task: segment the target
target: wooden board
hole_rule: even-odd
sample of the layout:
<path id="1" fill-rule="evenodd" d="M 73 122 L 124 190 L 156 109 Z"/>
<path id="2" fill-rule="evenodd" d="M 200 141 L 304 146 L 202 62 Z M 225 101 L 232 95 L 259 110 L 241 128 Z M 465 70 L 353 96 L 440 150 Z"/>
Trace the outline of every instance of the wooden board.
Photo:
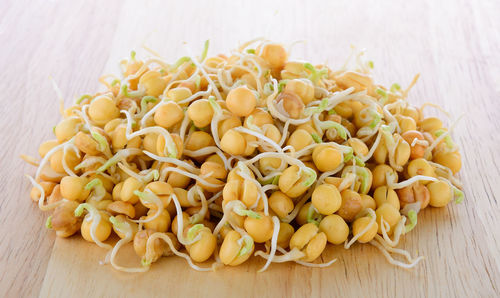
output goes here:
<path id="1" fill-rule="evenodd" d="M 80 1 L 30 1 L 29 5 L 21 1 L 5 0 L 0 3 L 0 95 L 1 126 L 0 177 L 2 194 L 0 208 L 0 296 L 13 297 L 121 296 L 303 296 L 500 296 L 500 225 L 499 202 L 495 195 L 499 193 L 500 109 L 497 104 L 500 90 L 500 3 L 496 1 L 309 1 L 182 1 L 102 1 L 91 3 Z M 205 38 L 211 41 L 210 53 L 227 52 L 239 43 L 260 36 L 289 44 L 298 40 L 307 40 L 293 47 L 293 56 L 340 67 L 349 53 L 351 44 L 367 48 L 369 57 L 374 61 L 377 81 L 387 85 L 396 82 L 407 85 L 415 73 L 421 73 L 421 79 L 410 95 L 410 100 L 419 103 L 432 101 L 442 105 L 454 115 L 466 114 L 454 133 L 454 138 L 462 148 L 463 166 L 460 176 L 465 186 L 466 201 L 460 205 L 451 204 L 443 209 L 428 209 L 420 215 L 418 227 L 401 242 L 401 247 L 427 257 L 415 270 L 407 271 L 392 267 L 375 248 L 368 245 L 356 245 L 348 252 L 339 246 L 325 252 L 322 260 L 339 259 L 331 268 L 312 269 L 290 264 L 273 265 L 266 273 L 255 273 L 263 263 L 260 259 L 238 268 L 226 268 L 214 273 L 200 273 L 191 270 L 181 258 L 164 258 L 146 274 L 123 274 L 97 263 L 106 255 L 103 250 L 80 239 L 58 239 L 43 226 L 47 215 L 40 212 L 29 198 L 29 184 L 22 173 L 34 173 L 33 169 L 18 158 L 20 153 L 35 155 L 40 142 L 51 137 L 52 126 L 59 120 L 57 100 L 48 77 L 53 75 L 69 105 L 77 95 L 98 90 L 97 78 L 103 73 L 117 72 L 117 62 L 133 49 L 143 52 L 139 47 L 144 43 L 172 61 L 186 52 L 185 41 L 194 53 L 199 51 Z M 125 249 L 120 259 L 126 259 L 127 253 Z"/>

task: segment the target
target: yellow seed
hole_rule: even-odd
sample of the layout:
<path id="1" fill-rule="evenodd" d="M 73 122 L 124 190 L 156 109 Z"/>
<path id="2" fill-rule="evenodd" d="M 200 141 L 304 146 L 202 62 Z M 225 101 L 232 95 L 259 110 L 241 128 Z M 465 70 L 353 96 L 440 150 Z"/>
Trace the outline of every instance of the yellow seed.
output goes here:
<path id="1" fill-rule="evenodd" d="M 254 93 L 249 89 L 245 86 L 240 86 L 230 91 L 227 96 L 226 101 L 227 108 L 235 115 L 241 117 L 245 117 L 250 115 L 254 110 L 256 106 L 256 97 Z"/>
<path id="2" fill-rule="evenodd" d="M 88 111 L 90 119 L 100 125 L 104 125 L 105 124 L 113 119 L 120 117 L 120 111 L 113 100 L 110 97 L 102 95 L 95 98 L 90 104 Z"/>
<path id="3" fill-rule="evenodd" d="M 346 241 L 349 234 L 349 228 L 347 224 L 344 219 L 340 216 L 336 214 L 332 214 L 327 216 L 320 221 L 319 229 L 326 234 L 328 242 L 336 245 L 344 243 Z"/>
<path id="4" fill-rule="evenodd" d="M 342 160 L 342 155 L 340 151 L 330 146 L 320 146 L 315 147 L 313 151 L 312 156 L 314 163 L 318 169 L 323 172 L 331 171 L 337 168 L 341 164 Z"/>
<path id="5" fill-rule="evenodd" d="M 353 224 L 353 235 L 357 235 L 361 233 L 369 224 L 372 218 L 368 217 L 361 217 L 357 219 L 356 219 Z M 374 222 L 373 224 L 363 235 L 359 237 L 357 241 L 361 243 L 366 243 L 372 240 L 375 236 L 377 234 L 378 226 L 377 222 Z"/>
<path id="6" fill-rule="evenodd" d="M 429 204 L 434 207 L 443 207 L 445 206 L 451 201 L 452 197 L 452 191 L 450 187 L 447 182 L 441 181 L 437 181 L 433 182 L 430 182 L 427 186 L 428 189 L 430 194 L 430 200 Z"/>
<path id="7" fill-rule="evenodd" d="M 184 114 L 182 108 L 176 103 L 172 101 L 168 101 L 167 103 L 161 106 L 155 111 L 154 118 L 155 123 L 165 128 L 169 128 L 183 120 Z"/>
<path id="8" fill-rule="evenodd" d="M 321 214 L 325 215 L 329 215 L 334 213 L 338 211 L 342 203 L 342 199 L 340 193 L 337 188 L 333 185 L 329 184 L 322 184 L 317 186 L 313 192 L 311 201 L 314 206 Z"/>
<path id="9" fill-rule="evenodd" d="M 285 87 L 285 91 L 294 93 L 300 97 L 305 105 L 309 104 L 310 102 L 314 100 L 314 87 L 309 79 L 293 79 L 288 81 Z"/>
<path id="10" fill-rule="evenodd" d="M 247 146 L 246 140 L 242 134 L 233 129 L 231 129 L 225 133 L 220 142 L 221 148 L 223 151 L 229 154 L 234 155 L 243 155 Z"/>
<path id="11" fill-rule="evenodd" d="M 274 211 L 279 218 L 283 218 L 287 216 L 294 208 L 294 204 L 292 200 L 290 198 L 280 191 L 274 191 L 268 200 L 269 206 L 270 207 L 272 211 Z"/>
<path id="12" fill-rule="evenodd" d="M 389 224 L 390 228 L 389 232 L 387 233 L 390 235 L 392 234 L 396 225 L 399 221 L 401 217 L 401 216 L 398 210 L 392 205 L 388 203 L 385 203 L 381 205 L 381 206 L 377 208 L 376 212 L 378 228 L 378 234 L 382 234 L 381 226 L 382 224 L 381 220 L 383 217 L 383 220 Z"/>
<path id="13" fill-rule="evenodd" d="M 385 203 L 388 203 L 392 205 L 398 210 L 400 209 L 400 204 L 398 196 L 394 190 L 385 186 L 380 186 L 375 189 L 373 196 L 377 206 L 380 206 Z"/>
<path id="14" fill-rule="evenodd" d="M 193 102 L 188 108 L 187 112 L 188 116 L 193 122 L 195 126 L 200 128 L 210 125 L 214 112 L 208 100 L 204 99 L 200 99 Z"/>

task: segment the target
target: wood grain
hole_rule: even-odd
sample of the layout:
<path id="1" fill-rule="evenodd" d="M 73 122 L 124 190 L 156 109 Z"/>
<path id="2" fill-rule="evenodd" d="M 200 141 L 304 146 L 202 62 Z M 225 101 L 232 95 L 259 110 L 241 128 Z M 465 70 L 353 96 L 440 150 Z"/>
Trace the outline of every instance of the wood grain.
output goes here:
<path id="1" fill-rule="evenodd" d="M 0 54 L 1 126 L 0 175 L 2 195 L 0 207 L 0 295 L 8 297 L 40 296 L 45 297 L 82 296 L 230 296 L 409 296 L 476 296 L 491 297 L 500 295 L 500 204 L 496 196 L 499 192 L 500 109 L 497 102 L 500 92 L 500 3 L 496 1 L 310 1 L 209 1 L 124 1 L 89 2 L 81 1 L 49 1 L 37 0 L 28 2 L 3 0 L 0 4 Z M 39 143 L 51 137 L 51 130 L 59 118 L 57 100 L 48 77 L 53 76 L 70 105 L 78 94 L 98 90 L 97 78 L 103 73 L 117 72 L 117 62 L 134 48 L 143 53 L 140 47 L 144 43 L 172 61 L 186 53 L 185 41 L 193 52 L 198 52 L 205 38 L 211 41 L 210 53 L 227 52 L 239 43 L 261 35 L 287 44 L 300 39 L 307 41 L 293 46 L 292 56 L 319 62 L 327 61 L 333 67 L 342 65 L 349 52 L 351 44 L 368 49 L 368 55 L 375 63 L 375 74 L 378 82 L 408 84 L 415 73 L 421 73 L 421 79 L 410 95 L 410 100 L 417 103 L 432 101 L 442 105 L 454 115 L 466 113 L 453 135 L 460 146 L 464 164 L 460 176 L 465 186 L 466 202 L 460 205 L 451 204 L 445 209 L 426 209 L 419 218 L 418 227 L 400 243 L 403 248 L 427 257 L 413 272 L 392 268 L 374 247 L 359 244 L 347 251 L 340 247 L 331 248 L 323 256 L 324 261 L 338 256 L 339 261 L 330 268 L 318 270 L 287 264 L 273 265 L 266 273 L 254 273 L 264 262 L 258 260 L 237 268 L 226 268 L 214 273 L 193 272 L 181 259 L 167 258 L 154 265 L 149 273 L 133 275 L 120 273 L 97 263 L 104 258 L 104 250 L 79 239 L 55 239 L 54 234 L 44 228 L 45 214 L 41 214 L 29 198 L 29 184 L 22 173 L 32 173 L 33 169 L 17 157 L 22 153 L 35 155 Z M 120 259 L 126 263 L 128 252 L 124 251 Z"/>

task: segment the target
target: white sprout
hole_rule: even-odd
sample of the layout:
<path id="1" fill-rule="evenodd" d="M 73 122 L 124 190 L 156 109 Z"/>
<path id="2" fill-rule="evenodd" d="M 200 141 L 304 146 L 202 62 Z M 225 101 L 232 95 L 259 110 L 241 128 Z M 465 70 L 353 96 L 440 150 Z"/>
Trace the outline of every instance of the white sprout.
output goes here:
<path id="1" fill-rule="evenodd" d="M 388 223 L 384 220 L 382 215 L 381 220 L 381 229 L 383 237 L 385 241 L 389 246 L 394 247 L 398 245 L 400 238 L 401 235 L 404 234 L 404 230 L 406 221 L 406 217 L 402 216 L 396 225 L 394 229 L 394 240 L 390 239 L 389 235 L 386 233 L 390 231 L 390 227 Z"/>
<path id="2" fill-rule="evenodd" d="M 38 189 L 40 193 L 40 197 L 38 200 L 38 206 L 40 210 L 44 211 L 48 211 L 53 209 L 60 205 L 63 201 L 62 200 L 51 204 L 45 204 L 45 192 L 42 186 L 38 183 L 32 177 L 28 175 L 25 175 L 29 180 L 33 186 L 34 187 Z"/>
<path id="3" fill-rule="evenodd" d="M 154 169 L 142 171 L 148 173 L 144 175 L 143 175 L 139 173 L 139 174 L 135 172 L 131 169 L 121 162 L 118 162 L 118 167 L 122 170 L 128 175 L 136 179 L 144 184 L 146 184 L 153 180 L 158 180 L 159 176 L 159 171 Z"/>
<path id="4" fill-rule="evenodd" d="M 143 150 L 143 153 L 148 156 L 155 160 L 162 162 L 174 164 L 183 168 L 195 174 L 199 174 L 199 169 L 188 163 L 175 158 L 167 157 L 162 157 L 154 154 L 148 151 Z"/>
<path id="5" fill-rule="evenodd" d="M 444 132 L 434 140 L 430 146 L 426 148 L 424 155 L 425 158 L 430 159 L 427 157 L 429 157 L 433 149 L 444 139 L 448 136 L 450 136 L 452 132 L 458 123 L 464 116 L 466 114 L 462 114 L 456 119 L 450 127 L 449 130 Z"/>
<path id="6" fill-rule="evenodd" d="M 345 249 L 349 249 L 355 242 L 367 232 L 368 232 L 375 223 L 376 221 L 376 215 L 372 208 L 367 208 L 366 211 L 368 214 L 370 218 L 370 222 L 369 223 L 365 228 L 355 235 L 353 237 L 349 242 L 346 239 L 344 247 Z"/>
<path id="7" fill-rule="evenodd" d="M 196 237 L 190 241 L 184 238 L 184 226 L 182 209 L 179 202 L 177 197 L 174 192 L 171 196 L 171 200 L 173 201 L 176 208 L 177 218 L 177 237 L 180 243 L 184 245 L 189 245 L 194 243 L 200 240 L 201 239 L 201 235 L 199 233 Z"/>
<path id="8" fill-rule="evenodd" d="M 114 269 L 124 272 L 133 273 L 144 272 L 148 271 L 149 267 L 147 266 L 132 268 L 124 267 L 117 264 L 115 260 L 117 254 L 120 248 L 126 244 L 132 241 L 133 237 L 133 231 L 130 223 L 125 220 L 119 223 L 118 218 L 110 217 L 110 221 L 113 225 L 115 229 L 116 229 L 121 233 L 125 234 L 125 237 L 121 239 L 116 243 L 111 252 L 109 260 Z"/>
<path id="9" fill-rule="evenodd" d="M 257 272 L 264 272 L 268 267 L 271 263 L 273 259 L 275 256 L 277 245 L 277 241 L 280 228 L 280 223 L 278 217 L 274 216 L 272 217 L 273 225 L 273 234 L 271 240 L 271 249 L 266 262 L 265 265 Z"/>
<path id="10" fill-rule="evenodd" d="M 62 150 L 63 150 L 66 145 L 73 142 L 73 138 L 69 140 L 54 147 L 46 153 L 42 160 L 41 160 L 38 168 L 35 175 L 35 180 L 39 180 L 40 176 L 41 173 L 45 166 L 49 161 L 52 155 L 54 155 L 57 151 Z"/>
<path id="11" fill-rule="evenodd" d="M 184 115 L 179 132 L 179 134 L 183 144 L 184 144 L 186 131 L 188 126 L 190 122 L 191 121 L 189 117 L 185 116 Z"/>
<path id="12" fill-rule="evenodd" d="M 198 181 L 206 187 L 219 188 L 222 186 L 219 184 L 214 184 L 207 181 L 201 177 L 197 175 L 191 173 L 178 168 L 172 167 L 165 167 L 161 172 L 160 180 L 165 180 L 166 174 L 170 172 L 175 172 L 182 175 Z"/>
<path id="13" fill-rule="evenodd" d="M 147 261 L 142 263 L 147 267 L 151 266 L 148 260 L 153 258 L 147 258 L 153 254 L 153 248 L 154 244 L 153 244 L 156 239 L 160 239 L 166 242 L 172 252 L 176 255 L 185 259 L 188 263 L 190 267 L 198 271 L 208 271 L 212 270 L 212 267 L 204 268 L 195 265 L 189 255 L 178 251 L 175 247 L 170 238 L 166 233 L 156 232 L 149 237 L 146 246 L 146 251 L 145 260 Z"/>
<path id="14" fill-rule="evenodd" d="M 413 260 L 409 261 L 409 263 L 404 263 L 393 259 L 386 248 L 381 244 L 384 241 L 380 239 L 380 236 L 376 235 L 375 239 L 369 242 L 370 244 L 374 246 L 381 251 L 386 258 L 389 263 L 396 266 L 407 269 L 410 269 L 416 266 L 420 261 L 424 259 L 425 258 L 421 256 Z M 391 252 L 402 254 L 401 251 L 397 250 L 392 250 Z"/>
<path id="15" fill-rule="evenodd" d="M 87 168 L 99 163 L 101 164 L 101 165 L 106 163 L 107 160 L 104 158 L 100 156 L 92 156 L 85 159 L 74 168 L 76 170 L 82 169 L 83 168 Z"/>
<path id="16" fill-rule="evenodd" d="M 434 178 L 434 177 L 421 175 L 417 175 L 407 180 L 397 183 L 395 183 L 395 179 L 394 173 L 387 172 L 386 175 L 387 186 L 390 188 L 395 189 L 400 189 L 410 185 L 418 181 L 438 181 L 438 179 Z"/>
<path id="17" fill-rule="evenodd" d="M 99 172 L 103 172 L 105 171 L 110 167 L 111 167 L 115 165 L 119 162 L 125 160 L 129 157 L 133 155 L 138 155 L 142 153 L 142 150 L 137 148 L 126 148 L 128 149 L 124 149 L 120 150 L 100 167 L 96 170 Z"/>
<path id="18" fill-rule="evenodd" d="M 317 268 L 322 268 L 330 266 L 337 261 L 337 258 L 325 263 L 319 264 L 301 261 L 299 260 L 305 256 L 303 252 L 296 248 L 294 248 L 288 252 L 280 246 L 277 246 L 277 250 L 283 255 L 275 256 L 272 258 L 272 262 L 277 263 L 282 263 L 284 262 L 293 261 L 303 266 Z M 269 255 L 262 252 L 263 251 L 259 251 L 254 254 L 268 260 L 269 256 Z"/>
<path id="19" fill-rule="evenodd" d="M 233 130 L 240 132 L 255 136 L 256 137 L 259 139 L 261 139 L 271 145 L 274 150 L 276 150 L 276 152 L 282 152 L 282 148 L 276 143 L 271 139 L 258 132 L 245 128 L 240 126 L 240 127 L 233 128 L 235 129 Z"/>
<path id="20" fill-rule="evenodd" d="M 218 155 L 221 159 L 223 162 L 226 169 L 231 169 L 231 167 L 227 157 L 224 154 L 218 147 L 213 146 L 209 146 L 195 151 L 189 150 L 184 150 L 183 152 L 185 156 L 192 157 L 199 157 L 208 155 L 214 153 Z"/>
<path id="21" fill-rule="evenodd" d="M 170 157 L 176 158 L 178 153 L 176 145 L 171 136 L 169 132 L 164 128 L 160 126 L 156 126 L 143 128 L 137 131 L 132 133 L 132 119 L 130 114 L 128 111 L 122 110 L 121 112 L 125 114 L 127 118 L 127 122 L 126 135 L 127 140 L 130 140 L 138 136 L 153 133 L 163 136 L 165 143 L 164 153 Z"/>
<path id="22" fill-rule="evenodd" d="M 90 204 L 86 203 L 82 203 L 76 208 L 74 212 L 75 216 L 81 216 L 85 208 L 89 213 L 84 217 L 84 221 L 92 221 L 90 230 L 90 234 L 91 238 L 99 247 L 109 250 L 113 249 L 111 245 L 101 242 L 96 236 L 96 231 L 99 224 L 102 219 L 101 215 L 99 210 Z"/>
<path id="23" fill-rule="evenodd" d="M 162 213 L 164 209 L 163 204 L 160 198 L 155 194 L 148 189 L 143 192 L 136 190 L 134 192 L 135 195 L 138 196 L 141 202 L 144 206 L 152 205 L 152 204 L 156 206 L 156 211 L 154 215 L 149 218 L 145 219 L 133 220 L 131 221 L 137 223 L 142 223 L 142 224 L 153 221 L 154 220 Z"/>
<path id="24" fill-rule="evenodd" d="M 70 149 L 74 151 L 78 158 L 80 158 L 80 152 L 76 146 L 71 142 L 72 143 L 67 143 L 63 148 L 63 152 L 62 165 L 65 171 L 68 175 L 73 177 L 77 177 L 77 175 L 72 171 L 68 165 L 66 160 L 66 156 L 68 149 Z"/>

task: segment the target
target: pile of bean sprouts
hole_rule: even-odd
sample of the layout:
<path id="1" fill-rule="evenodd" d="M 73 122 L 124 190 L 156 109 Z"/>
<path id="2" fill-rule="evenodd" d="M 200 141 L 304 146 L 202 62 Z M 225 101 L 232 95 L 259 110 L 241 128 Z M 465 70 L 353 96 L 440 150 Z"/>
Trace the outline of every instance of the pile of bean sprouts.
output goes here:
<path id="1" fill-rule="evenodd" d="M 184 56 L 171 64 L 151 50 L 152 57 L 142 60 L 134 52 L 120 63 L 122 76 L 107 75 L 100 78 L 105 91 L 81 96 L 72 107 L 64 108 L 61 92 L 56 88 L 61 104 L 62 119 L 54 128 L 55 139 L 42 143 L 39 148 L 40 158 L 23 155 L 23 159 L 36 167 L 34 176 L 27 175 L 33 186 L 30 195 L 42 211 L 50 212 L 46 225 L 62 238 L 80 233 L 85 240 L 93 242 L 108 252 L 105 261 L 121 272 L 145 272 L 158 258 L 174 255 L 184 258 L 192 268 L 202 271 L 242 264 L 252 257 L 266 259 L 262 272 L 272 263 L 293 262 L 312 267 L 327 267 L 337 260 L 319 263 L 320 256 L 328 245 L 344 245 L 346 250 L 356 243 L 368 243 L 376 247 L 390 263 L 403 268 L 413 268 L 423 259 L 397 247 L 400 240 L 416 226 L 418 213 L 428 206 L 443 207 L 453 200 L 458 203 L 463 200 L 460 181 L 455 177 L 461 166 L 460 154 L 450 135 L 457 119 L 449 119 L 450 127 L 446 128 L 438 117 L 424 117 L 424 107 L 442 108 L 430 103 L 419 108 L 408 104 L 407 97 L 418 76 L 404 89 L 397 83 L 387 88 L 374 82 L 372 74 L 374 63 L 365 60 L 364 51 L 354 51 L 343 67 L 333 70 L 324 65 L 289 59 L 289 53 L 283 45 L 262 39 L 257 39 L 243 44 L 228 55 L 208 56 L 208 40 L 200 56 Z M 116 256 L 122 247 L 132 243 L 141 263 L 140 267 L 125 267 L 116 263 Z M 110 236 L 114 233 L 120 239 L 115 243 Z"/>

